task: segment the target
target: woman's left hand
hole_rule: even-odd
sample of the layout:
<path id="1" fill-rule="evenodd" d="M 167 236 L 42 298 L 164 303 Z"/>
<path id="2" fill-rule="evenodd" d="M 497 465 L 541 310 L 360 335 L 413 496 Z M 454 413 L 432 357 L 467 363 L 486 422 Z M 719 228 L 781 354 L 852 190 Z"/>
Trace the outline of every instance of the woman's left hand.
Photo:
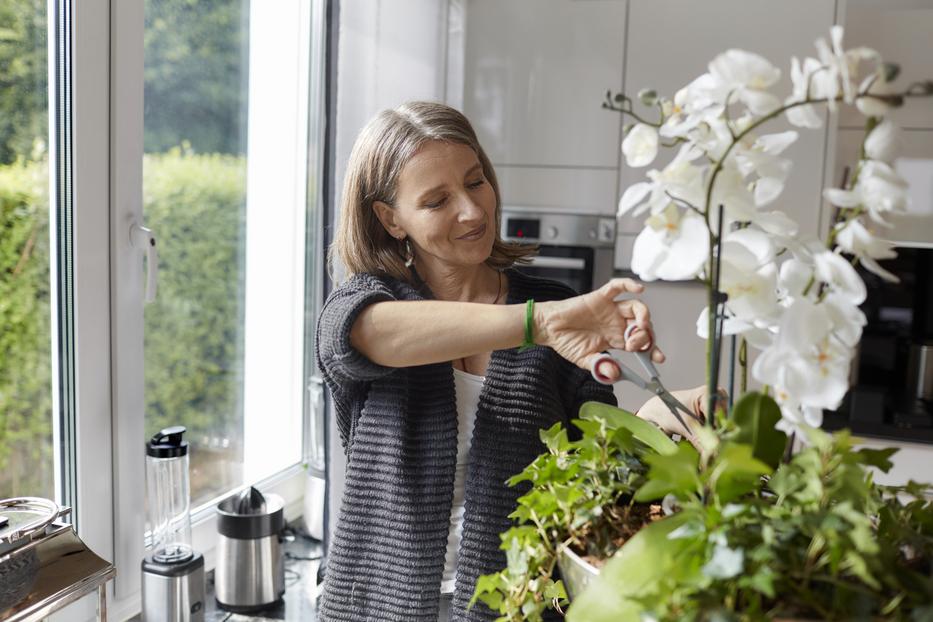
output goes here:
<path id="1" fill-rule="evenodd" d="M 669 392 L 700 419 L 696 419 L 683 415 L 688 430 L 684 430 L 684 428 L 660 398 L 656 396 L 649 399 L 637 412 L 638 416 L 655 424 L 667 434 L 678 434 L 688 439 L 692 444 L 696 445 L 696 430 L 704 424 L 708 400 L 708 392 L 706 384 L 691 389 L 679 390 L 673 390 Z M 723 402 L 726 394 L 720 389 L 719 403 Z"/>

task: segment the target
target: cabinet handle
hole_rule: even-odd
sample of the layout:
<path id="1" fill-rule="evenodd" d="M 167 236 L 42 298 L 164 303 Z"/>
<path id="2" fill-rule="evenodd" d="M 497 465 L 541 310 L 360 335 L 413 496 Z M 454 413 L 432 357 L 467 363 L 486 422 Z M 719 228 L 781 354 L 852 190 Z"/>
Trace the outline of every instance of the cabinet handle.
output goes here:
<path id="1" fill-rule="evenodd" d="M 580 258 L 571 258 L 544 256 L 539 256 L 532 257 L 531 266 L 538 268 L 555 268 L 560 269 L 585 270 L 585 260 Z"/>

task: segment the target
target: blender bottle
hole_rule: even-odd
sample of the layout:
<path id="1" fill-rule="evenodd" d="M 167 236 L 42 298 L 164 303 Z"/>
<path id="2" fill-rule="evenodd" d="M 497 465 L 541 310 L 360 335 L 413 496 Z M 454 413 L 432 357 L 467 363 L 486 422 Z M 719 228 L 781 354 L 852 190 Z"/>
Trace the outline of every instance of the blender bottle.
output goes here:
<path id="1" fill-rule="evenodd" d="M 185 431 L 184 426 L 174 426 L 161 430 L 146 443 L 146 462 L 148 509 L 152 538 L 152 552 L 142 561 L 143 595 L 143 621 L 199 622 L 204 618 L 204 561 L 202 555 L 194 551 L 191 544 L 190 501 L 188 443 L 183 438 Z"/>

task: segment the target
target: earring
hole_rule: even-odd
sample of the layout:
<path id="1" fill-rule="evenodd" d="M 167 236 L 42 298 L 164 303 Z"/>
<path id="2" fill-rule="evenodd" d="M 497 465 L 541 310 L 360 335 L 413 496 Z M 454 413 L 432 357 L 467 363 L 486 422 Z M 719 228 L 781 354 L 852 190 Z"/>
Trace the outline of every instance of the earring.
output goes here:
<path id="1" fill-rule="evenodd" d="M 404 240 L 406 255 L 405 263 L 406 267 L 411 267 L 413 263 L 414 259 L 414 255 L 413 250 L 411 246 L 410 241 L 406 236 Z"/>

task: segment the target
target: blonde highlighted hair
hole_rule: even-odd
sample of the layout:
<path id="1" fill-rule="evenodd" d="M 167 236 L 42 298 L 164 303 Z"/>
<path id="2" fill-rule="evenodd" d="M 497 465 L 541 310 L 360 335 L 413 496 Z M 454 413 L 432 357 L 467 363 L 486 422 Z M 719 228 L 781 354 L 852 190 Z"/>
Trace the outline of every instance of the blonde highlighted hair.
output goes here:
<path id="1" fill-rule="evenodd" d="M 471 125 L 462 113 L 446 105 L 430 102 L 411 102 L 378 114 L 362 129 L 352 149 L 346 173 L 336 234 L 328 253 L 328 259 L 332 275 L 337 259 L 345 266 L 347 278 L 359 273 L 386 274 L 403 281 L 412 282 L 412 275 L 406 264 L 409 258 L 407 242 L 396 239 L 387 232 L 375 214 L 373 202 L 381 201 L 391 206 L 395 204 L 399 175 L 405 165 L 427 141 L 441 141 L 469 146 L 477 155 L 485 177 L 494 190 L 496 199 L 496 238 L 486 264 L 498 271 L 529 260 L 530 256 L 536 253 L 536 247 L 503 241 L 500 236 L 501 202 L 499 187 L 492 165 L 479 143 Z"/>

